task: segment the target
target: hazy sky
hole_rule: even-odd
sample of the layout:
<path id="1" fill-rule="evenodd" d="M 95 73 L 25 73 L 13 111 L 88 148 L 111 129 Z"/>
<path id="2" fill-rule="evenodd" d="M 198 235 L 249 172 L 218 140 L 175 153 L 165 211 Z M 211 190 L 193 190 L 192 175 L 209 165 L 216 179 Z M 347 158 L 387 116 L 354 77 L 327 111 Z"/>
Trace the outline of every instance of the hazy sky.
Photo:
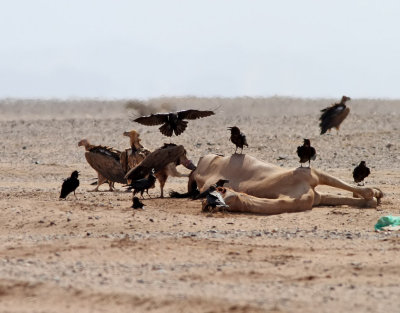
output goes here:
<path id="1" fill-rule="evenodd" d="M 400 0 L 338 0 L 332 1 L 318 0 L 241 0 L 179 0 L 0 0 L 0 97 L 63 97 L 150 98 L 164 95 L 173 96 L 195 95 L 200 96 L 268 96 L 272 95 L 339 98 L 343 94 L 358 97 L 400 98 Z"/>

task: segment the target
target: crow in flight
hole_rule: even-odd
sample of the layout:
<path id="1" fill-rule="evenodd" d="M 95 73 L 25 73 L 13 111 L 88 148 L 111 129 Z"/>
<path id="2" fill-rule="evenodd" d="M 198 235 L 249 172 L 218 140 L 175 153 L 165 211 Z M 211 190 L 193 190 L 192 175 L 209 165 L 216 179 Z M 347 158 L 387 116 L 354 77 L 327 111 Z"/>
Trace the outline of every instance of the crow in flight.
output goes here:
<path id="1" fill-rule="evenodd" d="M 204 111 L 191 109 L 189 110 L 184 110 L 176 112 L 152 114 L 148 116 L 144 116 L 131 120 L 147 126 L 162 125 L 159 129 L 162 134 L 170 138 L 174 132 L 177 137 L 184 132 L 186 128 L 188 123 L 188 122 L 184 120 L 192 120 L 209 116 L 216 114 L 212 111 Z"/>

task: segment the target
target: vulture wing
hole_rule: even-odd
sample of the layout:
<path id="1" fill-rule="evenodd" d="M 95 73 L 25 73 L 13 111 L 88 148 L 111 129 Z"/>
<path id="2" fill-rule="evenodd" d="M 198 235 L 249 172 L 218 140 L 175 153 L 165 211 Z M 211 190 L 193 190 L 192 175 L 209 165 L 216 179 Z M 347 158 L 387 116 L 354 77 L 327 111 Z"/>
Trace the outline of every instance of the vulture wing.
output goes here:
<path id="1" fill-rule="evenodd" d="M 216 114 L 212 111 L 206 111 L 196 110 L 190 109 L 192 110 L 185 110 L 177 112 L 178 116 L 178 117 L 180 120 L 185 119 L 189 119 L 191 120 L 205 117 L 210 116 Z"/>
<path id="2" fill-rule="evenodd" d="M 124 178 L 125 174 L 122 167 L 121 163 L 114 157 L 109 155 L 109 154 L 97 152 L 89 151 L 85 153 L 86 159 L 90 166 L 107 179 L 111 181 L 120 183 L 125 184 L 127 183 L 126 179 Z"/>
<path id="3" fill-rule="evenodd" d="M 159 125 L 164 123 L 168 121 L 168 113 L 159 113 L 157 114 L 152 114 L 148 116 L 143 116 L 132 120 L 132 121 L 137 122 L 144 125 L 149 126 Z"/>
<path id="4" fill-rule="evenodd" d="M 177 146 L 174 145 L 158 149 L 149 154 L 140 164 L 133 168 L 125 175 L 125 179 L 136 180 L 140 179 L 147 176 L 151 171 L 153 167 L 156 173 L 162 169 L 171 162 L 176 162 L 185 152 L 183 145 Z"/>

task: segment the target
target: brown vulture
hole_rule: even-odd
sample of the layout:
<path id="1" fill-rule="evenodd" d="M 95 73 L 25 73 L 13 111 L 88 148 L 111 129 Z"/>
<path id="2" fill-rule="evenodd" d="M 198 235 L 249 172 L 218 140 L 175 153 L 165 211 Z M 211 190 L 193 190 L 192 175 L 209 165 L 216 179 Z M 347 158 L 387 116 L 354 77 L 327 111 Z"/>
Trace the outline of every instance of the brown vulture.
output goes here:
<path id="1" fill-rule="evenodd" d="M 319 125 L 321 129 L 321 135 L 325 133 L 332 128 L 336 128 L 338 132 L 340 125 L 347 116 L 351 110 L 344 104 L 352 98 L 343 96 L 340 102 L 333 105 L 322 110 L 321 109 L 322 114 L 320 118 L 320 123 Z"/>
<path id="2" fill-rule="evenodd" d="M 195 169 L 194 165 L 186 156 L 186 151 L 182 145 L 178 146 L 174 144 L 165 144 L 161 148 L 157 149 L 151 153 L 138 165 L 130 170 L 125 176 L 125 180 L 131 181 L 141 179 L 146 177 L 154 170 L 155 175 L 160 182 L 161 198 L 163 197 L 163 189 L 168 176 L 182 177 L 187 175 L 180 174 L 176 169 L 176 166 L 180 165 L 180 164 L 191 170 Z"/>
<path id="3" fill-rule="evenodd" d="M 104 182 L 104 179 L 109 181 L 110 187 L 111 191 L 113 182 L 117 182 L 122 184 L 126 184 L 125 173 L 121 164 L 120 158 L 121 156 L 121 152 L 112 148 L 104 146 L 98 146 L 90 145 L 86 139 L 79 141 L 79 146 L 85 146 L 86 150 L 85 157 L 90 166 L 99 174 L 98 186 L 96 187 L 95 191 L 97 191 L 99 186 Z"/>

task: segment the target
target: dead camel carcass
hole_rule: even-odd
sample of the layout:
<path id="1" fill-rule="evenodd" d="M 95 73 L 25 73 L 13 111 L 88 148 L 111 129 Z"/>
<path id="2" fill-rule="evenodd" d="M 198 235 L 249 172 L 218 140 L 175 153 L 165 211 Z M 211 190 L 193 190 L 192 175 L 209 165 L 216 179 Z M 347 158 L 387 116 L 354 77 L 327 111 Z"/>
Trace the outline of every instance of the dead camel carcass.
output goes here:
<path id="1" fill-rule="evenodd" d="M 225 157 L 212 154 L 208 154 L 200 159 L 196 169 L 190 175 L 188 184 L 189 196 L 196 191 L 196 187 L 202 192 L 221 178 L 229 180 L 228 188 L 218 187 L 230 211 L 266 214 L 277 214 L 287 212 L 297 212 L 309 210 L 318 205 L 345 205 L 361 207 L 376 207 L 383 196 L 382 192 L 378 189 L 350 185 L 341 180 L 323 172 L 312 168 L 305 168 L 287 169 L 263 162 L 249 155 L 237 154 Z M 314 189 L 319 185 L 326 185 L 352 192 L 360 196 L 360 198 L 345 197 L 319 193 Z"/>

